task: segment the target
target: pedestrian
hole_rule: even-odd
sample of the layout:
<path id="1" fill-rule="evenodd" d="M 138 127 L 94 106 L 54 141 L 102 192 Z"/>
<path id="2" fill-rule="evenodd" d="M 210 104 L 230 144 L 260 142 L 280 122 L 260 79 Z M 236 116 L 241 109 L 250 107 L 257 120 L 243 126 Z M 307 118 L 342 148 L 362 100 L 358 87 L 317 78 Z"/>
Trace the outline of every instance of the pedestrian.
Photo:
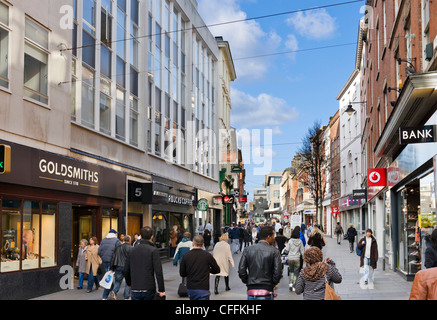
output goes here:
<path id="1" fill-rule="evenodd" d="M 300 227 L 301 228 L 301 232 L 304 234 L 305 234 L 306 228 L 306 227 L 305 223 L 302 223 Z"/>
<path id="2" fill-rule="evenodd" d="M 287 239 L 283 234 L 283 228 L 279 229 L 278 234 L 275 238 L 275 244 L 279 251 L 280 252 L 282 252 L 285 246 L 285 241 L 286 243 Z"/>
<path id="3" fill-rule="evenodd" d="M 283 233 L 286 238 L 289 239 L 291 238 L 291 236 L 293 229 L 291 227 L 290 223 L 288 222 L 283 230 Z"/>
<path id="4" fill-rule="evenodd" d="M 242 225 L 241 226 L 241 222 L 238 226 L 239 234 L 238 236 L 239 240 L 239 251 L 241 254 L 243 246 L 244 242 L 244 229 Z"/>
<path id="5" fill-rule="evenodd" d="M 125 262 L 124 273 L 126 283 L 131 290 L 131 300 L 154 300 L 156 294 L 161 298 L 165 296 L 165 289 L 162 265 L 159 250 L 152 244 L 154 231 L 151 227 L 147 226 L 140 229 L 141 239 L 138 245 L 135 246 L 129 253 Z M 156 292 L 156 282 L 158 286 L 158 292 Z"/>
<path id="6" fill-rule="evenodd" d="M 280 222 L 279 221 L 275 223 L 274 226 L 276 235 L 278 234 L 280 229 L 284 229 L 283 228 Z"/>
<path id="7" fill-rule="evenodd" d="M 361 239 L 357 244 L 357 248 L 361 250 L 360 263 L 360 267 L 364 267 L 364 273 L 363 280 L 365 285 L 368 285 L 369 279 L 373 281 L 373 271 L 377 268 L 378 254 L 378 248 L 376 239 L 373 237 L 373 233 L 371 229 L 366 229 L 366 236 Z"/>
<path id="8" fill-rule="evenodd" d="M 85 238 L 80 241 L 80 246 L 78 252 L 77 260 L 76 262 L 76 266 L 78 269 L 79 277 L 79 281 L 77 289 L 81 289 L 83 288 L 83 284 L 84 274 L 87 273 L 87 268 L 86 254 L 88 242 Z"/>
<path id="9" fill-rule="evenodd" d="M 253 226 L 251 235 L 252 239 L 252 244 L 256 244 L 258 240 L 258 228 L 256 227 L 254 227 Z"/>
<path id="10" fill-rule="evenodd" d="M 233 258 L 230 247 L 228 243 L 228 237 L 225 233 L 220 237 L 220 241 L 215 245 L 213 252 L 213 256 L 217 263 L 220 268 L 220 273 L 215 275 L 215 294 L 218 294 L 218 287 L 221 275 L 225 280 L 226 291 L 231 290 L 229 286 L 229 265 L 231 264 L 233 269 L 235 266 Z"/>
<path id="11" fill-rule="evenodd" d="M 175 225 L 174 225 L 170 234 L 170 257 L 173 258 L 176 251 L 178 235 L 177 229 L 179 228 Z"/>
<path id="12" fill-rule="evenodd" d="M 179 272 L 181 277 L 187 277 L 187 285 L 188 295 L 190 300 L 209 300 L 210 295 L 209 286 L 210 274 L 217 274 L 220 272 L 220 268 L 213 256 L 208 251 L 202 250 L 204 244 L 204 240 L 202 236 L 198 235 L 193 238 L 193 249 L 185 254 L 181 260 Z"/>
<path id="13" fill-rule="evenodd" d="M 191 233 L 187 232 L 185 232 L 181 241 L 177 246 L 174 257 L 173 258 L 173 265 L 177 267 L 178 263 L 182 260 L 183 255 L 189 251 L 193 248 L 193 244 L 191 240 Z"/>
<path id="14" fill-rule="evenodd" d="M 117 230 L 111 229 L 108 233 L 106 237 L 102 240 L 98 249 L 98 253 L 102 260 L 103 265 L 106 273 L 110 270 L 112 257 L 116 247 L 122 244 L 117 237 Z M 105 288 L 103 292 L 102 300 L 107 300 L 109 294 L 111 290 Z"/>
<path id="15" fill-rule="evenodd" d="M 298 226 L 297 226 L 292 230 L 296 230 L 299 231 L 300 236 L 300 240 L 302 241 L 304 248 L 306 245 L 306 240 L 304 234 L 303 232 L 302 234 L 301 228 Z"/>
<path id="16" fill-rule="evenodd" d="M 309 238 L 313 229 L 313 226 L 310 224 L 307 229 L 306 234 L 307 232 L 307 237 Z"/>
<path id="17" fill-rule="evenodd" d="M 274 290 L 282 276 L 282 264 L 279 250 L 273 246 L 275 239 L 275 233 L 273 227 L 269 226 L 265 226 L 260 229 L 258 243 L 244 250 L 239 264 L 238 271 L 239 276 L 242 281 L 247 287 L 247 292 L 248 300 L 273 300 L 275 295 Z"/>
<path id="18" fill-rule="evenodd" d="M 409 300 L 437 300 L 437 288 L 436 284 L 437 274 L 437 268 L 433 266 L 433 268 L 421 270 L 415 274 L 415 276 L 411 290 Z"/>
<path id="19" fill-rule="evenodd" d="M 315 246 L 319 248 L 321 250 L 323 250 L 323 248 L 326 244 L 322 233 L 318 227 L 316 226 L 313 227 L 308 240 L 308 245 L 311 246 Z"/>
<path id="20" fill-rule="evenodd" d="M 301 262 L 304 255 L 304 246 L 301 240 L 301 234 L 299 230 L 295 228 L 292 233 L 292 235 L 287 244 L 286 249 L 285 249 L 288 253 L 287 260 L 288 258 L 289 278 L 289 290 L 295 291 L 295 286 L 299 273 L 301 269 Z"/>
<path id="21" fill-rule="evenodd" d="M 337 236 L 337 244 L 341 245 L 342 236 L 344 233 L 343 229 L 340 223 L 341 222 L 337 222 L 337 226 L 336 227 L 335 232 Z"/>
<path id="22" fill-rule="evenodd" d="M 231 240 L 231 249 L 232 253 L 238 253 L 239 245 L 239 230 L 237 226 L 233 227 L 233 224 L 231 224 L 231 227 L 229 231 L 230 235 L 229 236 Z"/>
<path id="23" fill-rule="evenodd" d="M 131 239 L 129 235 L 124 236 L 124 243 L 123 243 L 115 249 L 111 263 L 111 270 L 115 272 L 114 277 L 114 283 L 112 291 L 110 293 L 112 299 L 115 300 L 117 299 L 117 295 L 119 291 L 124 278 L 124 267 L 127 257 L 129 253 L 133 248 L 131 245 Z M 130 289 L 126 284 L 123 295 L 125 300 L 128 300 L 130 297 Z"/>
<path id="24" fill-rule="evenodd" d="M 139 244 L 139 242 L 141 239 L 141 237 L 139 233 L 135 233 L 134 236 L 134 240 L 132 244 L 133 248 L 134 247 L 138 244 Z"/>
<path id="25" fill-rule="evenodd" d="M 211 244 L 211 234 L 209 230 L 205 228 L 203 237 L 204 239 L 204 246 L 207 251 Z"/>
<path id="26" fill-rule="evenodd" d="M 88 280 L 87 285 L 87 291 L 88 293 L 92 292 L 92 289 L 95 283 L 96 286 L 96 290 L 98 290 L 100 285 L 99 286 L 98 272 L 99 268 L 102 263 L 102 260 L 98 253 L 99 246 L 97 243 L 98 241 L 96 237 L 91 237 L 89 241 L 89 245 L 86 251 L 85 258 L 87 262 L 86 271 Z"/>
<path id="27" fill-rule="evenodd" d="M 325 295 L 326 281 L 332 288 L 334 283 L 341 283 L 342 277 L 335 265 L 334 261 L 329 258 L 326 258 L 326 262 L 323 262 L 323 252 L 317 247 L 311 247 L 305 251 L 304 258 L 305 266 L 299 274 L 296 284 L 296 294 L 303 294 L 303 300 L 324 300 Z"/>
<path id="28" fill-rule="evenodd" d="M 437 228 L 432 231 L 430 238 L 430 247 L 428 247 L 425 251 L 425 266 L 428 270 L 428 268 L 433 268 L 437 267 Z"/>
<path id="29" fill-rule="evenodd" d="M 349 246 L 351 254 L 354 250 L 354 246 L 355 238 L 357 234 L 357 230 L 354 227 L 351 223 L 347 231 L 347 238 L 349 242 Z"/>
<path id="30" fill-rule="evenodd" d="M 252 243 L 251 231 L 251 227 L 249 225 L 245 228 L 244 229 L 244 248 L 245 248 L 251 245 Z"/>

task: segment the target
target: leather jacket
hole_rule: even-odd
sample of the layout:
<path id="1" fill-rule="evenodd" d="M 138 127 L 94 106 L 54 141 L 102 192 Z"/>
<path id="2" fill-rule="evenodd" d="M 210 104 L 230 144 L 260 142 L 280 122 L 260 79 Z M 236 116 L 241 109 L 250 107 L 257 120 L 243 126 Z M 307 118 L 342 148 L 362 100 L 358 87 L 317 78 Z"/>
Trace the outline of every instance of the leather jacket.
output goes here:
<path id="1" fill-rule="evenodd" d="M 128 255 L 130 250 L 134 247 L 126 243 L 123 244 L 118 246 L 115 250 L 111 260 L 111 269 L 114 270 L 118 267 L 123 269 Z"/>
<path id="2" fill-rule="evenodd" d="M 243 283 L 245 283 L 248 289 L 263 289 L 273 291 L 273 289 L 280 281 L 282 273 L 282 265 L 279 250 L 273 246 L 264 241 L 261 241 L 257 244 L 244 249 L 239 265 L 238 272 L 239 276 Z"/>

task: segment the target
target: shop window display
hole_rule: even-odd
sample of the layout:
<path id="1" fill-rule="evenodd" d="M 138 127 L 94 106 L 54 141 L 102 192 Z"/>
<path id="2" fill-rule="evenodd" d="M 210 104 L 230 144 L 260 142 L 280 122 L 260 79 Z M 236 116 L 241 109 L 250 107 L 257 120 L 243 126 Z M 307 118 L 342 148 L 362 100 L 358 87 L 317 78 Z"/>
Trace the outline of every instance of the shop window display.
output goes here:
<path id="1" fill-rule="evenodd" d="M 118 210 L 114 209 L 102 209 L 102 239 L 105 238 L 111 229 L 114 229 L 118 231 Z"/>
<path id="2" fill-rule="evenodd" d="M 43 203 L 35 201 L 3 199 L 1 207 L 1 237 L 2 241 L 1 254 L 1 265 L 0 272 L 7 272 L 40 268 L 55 266 L 55 248 L 56 216 L 57 208 L 56 204 Z"/>
<path id="3" fill-rule="evenodd" d="M 153 213 L 153 220 L 154 240 L 153 238 L 154 243 L 157 248 L 161 248 L 163 249 L 167 247 L 168 229 L 167 217 L 167 213 L 163 212 L 155 211 Z"/>

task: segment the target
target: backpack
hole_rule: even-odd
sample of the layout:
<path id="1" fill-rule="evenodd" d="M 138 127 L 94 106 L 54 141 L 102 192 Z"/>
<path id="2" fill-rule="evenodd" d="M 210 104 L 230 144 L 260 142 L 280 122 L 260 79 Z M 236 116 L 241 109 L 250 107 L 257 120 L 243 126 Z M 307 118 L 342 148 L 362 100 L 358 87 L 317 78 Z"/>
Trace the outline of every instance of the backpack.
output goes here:
<path id="1" fill-rule="evenodd" d="M 336 228 L 336 233 L 341 233 L 341 227 L 339 224 Z"/>
<path id="2" fill-rule="evenodd" d="M 361 256 L 362 252 L 363 251 L 358 248 L 358 244 L 357 243 L 356 250 L 356 254 L 359 256 Z"/>

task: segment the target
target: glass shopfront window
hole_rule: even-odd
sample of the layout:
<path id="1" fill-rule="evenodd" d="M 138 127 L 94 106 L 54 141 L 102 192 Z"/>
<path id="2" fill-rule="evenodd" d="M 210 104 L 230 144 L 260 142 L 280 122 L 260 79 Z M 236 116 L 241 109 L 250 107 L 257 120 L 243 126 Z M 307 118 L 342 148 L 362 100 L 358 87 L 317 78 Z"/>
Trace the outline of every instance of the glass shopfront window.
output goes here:
<path id="1" fill-rule="evenodd" d="M 105 238 L 111 229 L 118 231 L 118 209 L 114 209 L 113 208 L 109 209 L 102 209 L 102 239 Z"/>
<path id="2" fill-rule="evenodd" d="M 154 231 L 154 236 L 153 241 L 156 247 L 161 249 L 165 249 L 168 245 L 167 241 L 169 232 L 168 216 L 167 218 L 168 213 L 159 211 L 153 211 L 153 218 L 152 227 Z"/>
<path id="3" fill-rule="evenodd" d="M 57 205 L 53 204 L 36 201 L 22 200 L 2 199 L 0 212 L 1 216 L 1 265 L 0 272 L 7 272 L 25 270 L 56 266 L 56 249 L 56 221 Z"/>

